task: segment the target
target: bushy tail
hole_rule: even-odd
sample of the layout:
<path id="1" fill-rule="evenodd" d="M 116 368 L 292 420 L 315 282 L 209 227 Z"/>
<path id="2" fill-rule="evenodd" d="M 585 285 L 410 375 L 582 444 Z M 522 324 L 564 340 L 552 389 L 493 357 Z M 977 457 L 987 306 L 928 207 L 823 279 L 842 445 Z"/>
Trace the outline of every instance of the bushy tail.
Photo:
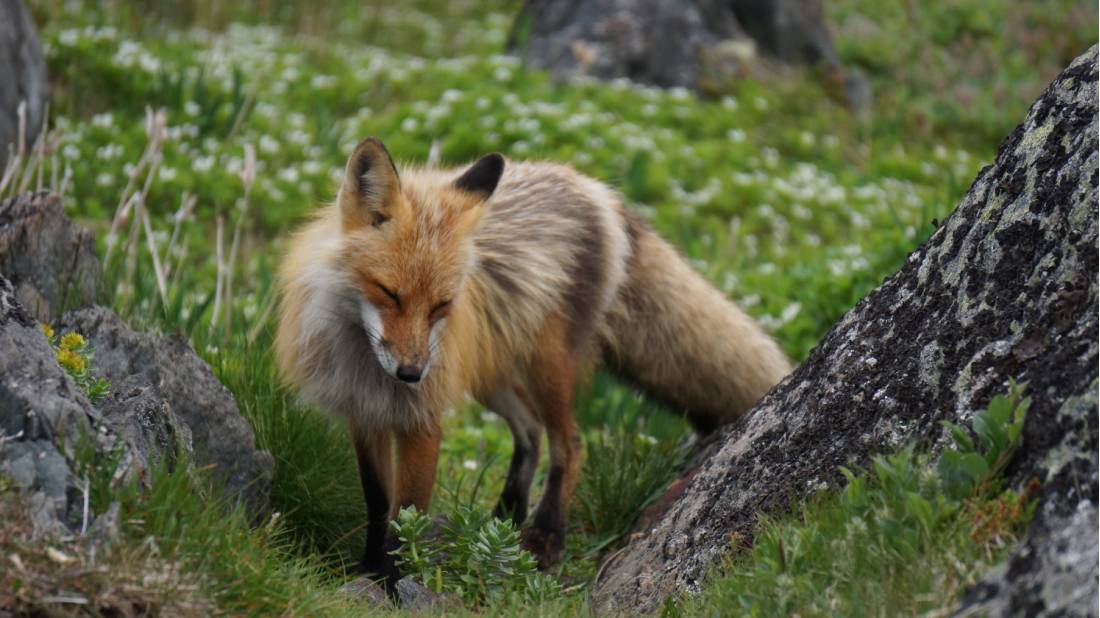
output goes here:
<path id="1" fill-rule="evenodd" d="M 602 333 L 604 362 L 610 370 L 675 410 L 683 410 L 698 432 L 706 433 L 741 416 L 792 369 L 777 343 L 751 318 L 697 273 L 673 247 L 642 223 L 628 219 L 634 241 L 634 255 L 627 278 L 609 312 Z"/>

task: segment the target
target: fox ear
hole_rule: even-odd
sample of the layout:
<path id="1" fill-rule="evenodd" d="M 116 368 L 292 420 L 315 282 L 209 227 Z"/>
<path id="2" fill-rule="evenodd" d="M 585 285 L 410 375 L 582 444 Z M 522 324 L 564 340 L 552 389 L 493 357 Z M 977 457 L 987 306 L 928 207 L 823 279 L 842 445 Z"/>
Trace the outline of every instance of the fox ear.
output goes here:
<path id="1" fill-rule="evenodd" d="M 505 161 L 503 156 L 498 153 L 492 153 L 482 157 L 463 173 L 459 178 L 454 181 L 454 186 L 460 190 L 478 195 L 483 200 L 488 199 L 496 188 L 504 169 Z"/>
<path id="2" fill-rule="evenodd" d="M 396 167 L 388 151 L 381 141 L 373 137 L 369 137 L 358 144 L 348 160 L 345 178 L 338 198 L 345 229 L 352 229 L 366 225 L 378 226 L 391 218 L 400 192 L 400 181 Z"/>

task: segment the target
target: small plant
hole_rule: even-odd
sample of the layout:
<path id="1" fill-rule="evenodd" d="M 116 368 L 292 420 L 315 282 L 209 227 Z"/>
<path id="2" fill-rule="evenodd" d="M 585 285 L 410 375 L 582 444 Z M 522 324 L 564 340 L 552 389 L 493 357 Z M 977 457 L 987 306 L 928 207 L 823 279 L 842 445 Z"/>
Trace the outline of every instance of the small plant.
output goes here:
<path id="1" fill-rule="evenodd" d="M 410 507 L 402 510 L 391 525 L 402 545 L 395 553 L 400 566 L 420 583 L 437 592 L 455 592 L 470 604 L 530 602 L 537 603 L 550 599 L 559 589 L 556 580 L 538 571 L 536 562 L 529 552 L 519 548 L 519 533 L 511 522 L 495 519 L 474 508 L 459 506 L 454 509 L 440 535 L 431 536 L 432 518 Z"/>
<path id="2" fill-rule="evenodd" d="M 93 354 L 90 345 L 82 335 L 74 331 L 57 337 L 52 327 L 47 324 L 41 324 L 41 329 L 55 353 L 57 362 L 70 375 L 92 403 L 98 403 L 109 394 L 110 384 L 106 379 L 93 377 L 90 371 Z"/>

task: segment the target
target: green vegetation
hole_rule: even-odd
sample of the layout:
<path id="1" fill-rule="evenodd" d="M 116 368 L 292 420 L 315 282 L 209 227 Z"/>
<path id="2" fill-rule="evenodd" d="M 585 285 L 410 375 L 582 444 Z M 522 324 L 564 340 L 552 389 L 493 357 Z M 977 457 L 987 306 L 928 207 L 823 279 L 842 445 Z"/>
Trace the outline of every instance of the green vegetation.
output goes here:
<path id="1" fill-rule="evenodd" d="M 108 381 L 102 378 L 94 377 L 91 372 L 91 366 L 93 354 L 90 346 L 81 334 L 73 331 L 57 337 L 50 325 L 42 324 L 41 329 L 46 337 L 49 344 L 53 349 L 58 363 L 74 380 L 92 403 L 100 401 L 109 393 L 110 385 Z"/>
<path id="2" fill-rule="evenodd" d="M 842 313 L 896 269 L 944 216 L 1056 71 L 1095 39 L 1087 4 L 1064 0 L 1036 5 L 972 0 L 913 4 L 836 0 L 829 3 L 843 59 L 866 70 L 876 88 L 876 102 L 867 119 L 854 118 L 810 79 L 781 84 L 740 83 L 727 95 L 701 99 L 684 90 L 663 91 L 624 82 L 560 84 L 502 54 L 516 3 L 499 0 L 393 3 L 337 1 L 323 7 L 285 1 L 98 3 L 33 0 L 54 84 L 50 132 L 43 142 L 42 176 L 64 192 L 69 213 L 96 231 L 112 290 L 104 300 L 138 326 L 184 332 L 236 396 L 261 445 L 276 457 L 273 502 L 279 517 L 255 529 L 239 512 L 227 516 L 205 481 L 176 470 L 156 470 L 147 489 L 98 483 L 122 497 L 126 539 L 153 539 L 158 551 L 224 613 L 338 615 L 359 610 L 338 592 L 345 566 L 360 552 L 365 516 L 350 445 L 341 427 L 299 404 L 278 382 L 269 350 L 275 293 L 273 272 L 289 229 L 334 194 L 351 145 L 367 134 L 381 136 L 398 159 L 423 164 L 435 147 L 441 163 L 458 165 L 488 151 L 563 161 L 612 184 L 710 279 L 767 326 L 795 359 L 802 360 Z M 901 611 L 918 606 L 933 577 L 962 586 L 1020 528 L 1027 504 L 994 487 L 1000 466 L 986 437 L 958 446 L 958 459 L 934 468 L 915 449 L 880 459 L 870 473 L 850 473 L 848 489 L 801 507 L 800 516 L 764 523 L 753 550 L 739 553 L 701 599 L 723 606 L 828 613 L 833 601 L 854 610 L 883 598 L 855 581 L 828 581 L 842 570 L 812 566 L 823 556 L 845 556 L 855 573 L 890 572 L 910 583 L 887 602 Z M 448 411 L 434 512 L 449 515 L 457 532 L 402 555 L 430 587 L 458 591 L 472 607 L 488 613 L 578 613 L 602 557 L 671 480 L 684 453 L 687 424 L 598 374 L 578 401 L 587 459 L 572 511 L 566 561 L 549 579 L 530 574 L 522 554 L 510 554 L 514 531 L 484 519 L 500 492 L 511 447 L 505 425 L 473 404 Z M 1018 508 L 1005 528 L 971 537 L 979 512 Z M 434 569 L 433 557 L 442 560 L 507 556 L 469 569 Z M 765 583 L 785 591 L 772 607 L 758 605 Z M 425 519 L 406 514 L 401 525 L 416 539 Z M 1015 444 L 1008 421 L 990 415 L 987 427 L 1001 427 Z M 493 568 L 513 575 L 486 580 Z M 538 605 L 554 584 L 556 598 Z"/>
<path id="3" fill-rule="evenodd" d="M 1027 495 L 1004 489 L 999 474 L 1016 449 L 1029 402 L 1014 383 L 1008 394 L 997 397 L 972 421 L 977 441 L 964 429 L 947 423 L 954 445 L 934 460 L 912 448 L 875 458 L 869 471 L 842 470 L 847 482 L 843 490 L 803 506 L 798 515 L 764 521 L 751 550 L 735 555 L 722 575 L 713 579 L 703 594 L 686 602 L 682 608 L 670 603 L 668 611 L 687 616 L 740 614 L 753 616 L 920 615 L 941 610 L 985 569 L 993 565 L 1018 538 L 1034 508 Z"/>

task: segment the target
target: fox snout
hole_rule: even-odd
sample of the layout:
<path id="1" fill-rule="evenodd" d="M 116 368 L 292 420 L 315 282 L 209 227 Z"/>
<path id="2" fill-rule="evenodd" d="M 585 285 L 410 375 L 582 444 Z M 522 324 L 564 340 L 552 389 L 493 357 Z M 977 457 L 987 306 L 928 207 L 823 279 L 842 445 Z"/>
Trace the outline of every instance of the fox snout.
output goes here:
<path id="1" fill-rule="evenodd" d="M 361 310 L 362 326 L 368 334 L 377 359 L 384 371 L 392 377 L 406 384 L 412 385 L 421 382 L 427 375 L 430 363 L 430 342 L 427 333 L 421 333 L 419 328 L 411 328 L 412 324 L 403 324 L 391 323 L 387 330 L 379 310 L 369 302 L 363 302 Z"/>

